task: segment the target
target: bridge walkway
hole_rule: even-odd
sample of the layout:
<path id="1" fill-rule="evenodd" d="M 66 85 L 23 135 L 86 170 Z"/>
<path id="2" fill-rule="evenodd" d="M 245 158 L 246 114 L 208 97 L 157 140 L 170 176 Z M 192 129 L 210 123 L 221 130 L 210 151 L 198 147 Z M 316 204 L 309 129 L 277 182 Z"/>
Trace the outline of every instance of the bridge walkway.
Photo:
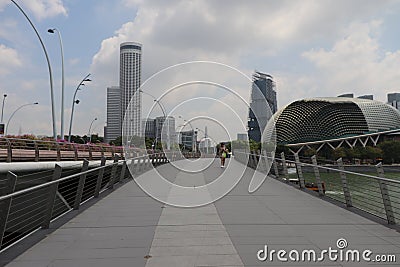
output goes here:
<path id="1" fill-rule="evenodd" d="M 144 266 L 148 267 L 159 266 L 165 267 L 192 266 L 344 266 L 366 266 L 367 263 L 341 262 L 328 261 L 320 262 L 279 262 L 276 258 L 262 262 L 257 259 L 257 252 L 267 245 L 269 249 L 299 250 L 312 249 L 318 252 L 329 247 L 336 248 L 336 241 L 340 238 L 346 238 L 349 249 L 372 250 L 374 254 L 395 254 L 398 262 L 383 266 L 397 266 L 400 259 L 400 233 L 387 227 L 269 177 L 257 192 L 250 195 L 247 190 L 249 182 L 254 171 L 233 160 L 229 160 L 227 168 L 221 169 L 216 160 L 201 173 L 188 173 L 180 171 L 169 164 L 162 165 L 156 169 L 170 180 L 181 185 L 200 185 L 210 182 L 221 174 L 239 173 L 246 168 L 243 178 L 229 194 L 214 203 L 200 208 L 178 208 L 166 206 L 146 195 L 135 182 L 131 182 L 116 190 L 64 225 L 11 262 L 7 267 L 64 266 Z M 143 174 L 140 178 L 153 177 L 156 171 L 152 170 Z M 206 160 L 202 159 L 190 164 L 204 165 Z M 370 262 L 367 266 L 375 266 Z"/>

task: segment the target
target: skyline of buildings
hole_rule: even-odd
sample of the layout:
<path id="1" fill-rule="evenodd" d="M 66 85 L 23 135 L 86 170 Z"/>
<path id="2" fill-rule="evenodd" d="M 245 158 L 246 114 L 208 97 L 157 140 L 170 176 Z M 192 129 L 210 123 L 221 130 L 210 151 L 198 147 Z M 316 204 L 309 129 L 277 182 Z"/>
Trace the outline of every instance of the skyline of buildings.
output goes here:
<path id="1" fill-rule="evenodd" d="M 141 94 L 137 93 L 141 85 L 141 64 L 142 46 L 140 43 L 132 42 L 125 42 L 120 44 L 120 68 L 119 70 L 120 82 L 119 86 L 112 86 L 107 88 L 107 124 L 104 128 L 104 136 L 107 143 L 123 135 L 127 136 L 141 136 Z M 124 124 L 124 116 L 127 116 Z M 129 101 L 133 101 L 131 106 Z"/>

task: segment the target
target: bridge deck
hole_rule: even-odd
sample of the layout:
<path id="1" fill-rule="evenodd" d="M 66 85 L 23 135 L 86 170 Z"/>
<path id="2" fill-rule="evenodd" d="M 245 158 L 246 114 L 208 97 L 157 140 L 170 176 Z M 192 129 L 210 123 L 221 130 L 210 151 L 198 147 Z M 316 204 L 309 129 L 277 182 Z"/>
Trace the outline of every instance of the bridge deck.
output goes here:
<path id="1" fill-rule="evenodd" d="M 397 263 L 400 259 L 400 233 L 273 179 L 267 179 L 260 189 L 252 195 L 246 192 L 253 170 L 247 169 L 244 177 L 240 182 L 227 196 L 208 206 L 192 209 L 184 209 L 165 206 L 144 194 L 135 182 L 130 182 L 109 195 L 70 221 L 14 260 L 8 267 L 35 266 L 164 266 L 255 266 L 290 265 L 290 262 L 282 263 L 275 258 L 273 262 L 259 262 L 256 253 L 266 245 L 271 249 L 300 250 L 315 249 L 317 252 L 330 247 L 336 248 L 336 240 L 344 237 L 347 241 L 350 249 L 371 249 L 374 253 L 397 254 Z M 211 166 L 201 173 L 189 174 L 181 172 L 169 165 L 164 165 L 158 168 L 163 175 L 182 185 L 202 184 L 213 179 L 226 170 L 220 168 L 215 161 Z M 316 263 L 302 262 L 294 265 L 313 266 L 340 266 L 355 265 L 355 263 L 333 262 L 329 261 Z M 228 168 L 238 173 L 245 167 L 239 163 L 231 160 Z M 155 174 L 153 170 L 142 175 L 149 177 Z M 203 164 L 203 160 L 199 160 L 196 164 Z M 146 260 L 145 255 L 151 255 Z M 359 266 L 366 266 L 365 262 Z"/>

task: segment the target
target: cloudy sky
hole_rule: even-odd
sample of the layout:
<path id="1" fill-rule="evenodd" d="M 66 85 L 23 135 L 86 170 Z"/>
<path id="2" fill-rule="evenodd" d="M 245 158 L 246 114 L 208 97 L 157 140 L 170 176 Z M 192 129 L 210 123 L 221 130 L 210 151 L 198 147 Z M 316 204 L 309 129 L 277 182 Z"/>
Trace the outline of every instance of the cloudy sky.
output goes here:
<path id="1" fill-rule="evenodd" d="M 208 60 L 229 65 L 250 76 L 255 69 L 272 74 L 275 80 L 278 97 L 278 106 L 282 107 L 296 99 L 315 96 L 334 96 L 352 91 L 355 95 L 374 94 L 376 100 L 386 102 L 386 93 L 400 91 L 400 1 L 380 0 L 343 0 L 218 1 L 196 1 L 84 0 L 16 0 L 32 19 L 44 41 L 53 66 L 58 128 L 59 133 L 60 116 L 61 59 L 57 36 L 46 33 L 48 28 L 58 28 L 62 34 L 65 55 L 66 105 L 65 128 L 67 133 L 73 93 L 80 80 L 90 72 L 93 82 L 87 84 L 77 95 L 81 102 L 76 108 L 73 134 L 85 134 L 92 119 L 98 117 L 93 130 L 102 134 L 106 119 L 106 87 L 119 84 L 119 43 L 126 41 L 135 41 L 143 44 L 143 64 L 142 81 L 159 71 L 171 65 L 194 60 Z M 49 83 L 46 61 L 38 40 L 25 18 L 9 0 L 0 0 L 0 94 L 7 94 L 4 116 L 5 123 L 13 111 L 22 104 L 39 101 L 38 106 L 24 108 L 17 113 L 10 124 L 9 133 L 27 133 L 51 135 L 51 116 Z M 248 92 L 251 84 L 242 90 Z M 181 110 L 188 116 L 196 116 Z M 214 112 L 222 105 L 216 105 Z"/>

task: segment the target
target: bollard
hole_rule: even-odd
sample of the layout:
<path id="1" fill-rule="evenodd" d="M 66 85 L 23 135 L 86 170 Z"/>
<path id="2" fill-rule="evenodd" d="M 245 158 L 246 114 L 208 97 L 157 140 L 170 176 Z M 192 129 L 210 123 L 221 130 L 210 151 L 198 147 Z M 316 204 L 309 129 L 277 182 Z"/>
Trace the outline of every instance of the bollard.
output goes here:
<path id="1" fill-rule="evenodd" d="M 51 221 L 54 204 L 59 183 L 54 183 L 49 186 L 48 199 L 46 204 L 46 208 L 44 212 L 44 218 L 42 224 L 42 229 L 48 229 Z M 61 166 L 60 166 L 56 164 L 55 169 L 53 174 L 48 181 L 49 182 L 57 180 L 61 178 L 62 170 Z"/>
<path id="2" fill-rule="evenodd" d="M 343 172 L 341 172 L 345 170 L 344 169 L 342 158 L 339 158 L 337 161 L 339 169 L 340 170 L 341 170 L 340 174 L 342 183 L 342 186 L 345 198 L 346 206 L 348 207 L 352 207 L 352 201 L 350 192 L 348 187 L 346 174 Z"/>
<path id="3" fill-rule="evenodd" d="M 388 223 L 393 225 L 396 224 L 395 217 L 393 211 L 388 189 L 385 181 L 381 180 L 377 180 L 379 181 L 379 185 L 381 192 L 382 197 L 386 215 Z M 377 170 L 379 178 L 385 178 L 384 171 L 382 165 L 382 163 L 380 163 L 376 165 Z"/>

